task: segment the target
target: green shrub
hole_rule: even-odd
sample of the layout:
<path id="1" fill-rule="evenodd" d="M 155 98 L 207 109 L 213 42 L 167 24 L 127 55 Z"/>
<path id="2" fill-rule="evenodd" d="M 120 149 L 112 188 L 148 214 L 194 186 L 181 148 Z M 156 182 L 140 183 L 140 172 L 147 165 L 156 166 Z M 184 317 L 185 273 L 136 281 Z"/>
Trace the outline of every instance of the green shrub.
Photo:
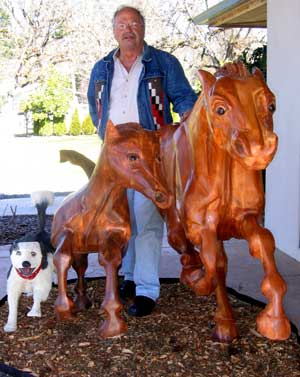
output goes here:
<path id="1" fill-rule="evenodd" d="M 78 109 L 76 108 L 72 117 L 71 123 L 69 131 L 69 134 L 73 136 L 77 136 L 80 135 L 81 131 L 81 127 L 79 118 Z"/>
<path id="2" fill-rule="evenodd" d="M 63 121 L 55 123 L 54 122 L 53 131 L 54 135 L 59 136 L 65 135 L 67 132 L 67 130 L 66 123 Z"/>
<path id="3" fill-rule="evenodd" d="M 40 134 L 40 130 L 43 125 L 45 121 L 43 120 L 44 121 L 38 120 L 33 120 L 33 131 L 34 135 L 38 135 Z"/>
<path id="4" fill-rule="evenodd" d="M 56 71 L 54 67 L 49 67 L 49 68 L 45 75 L 39 88 L 34 91 L 28 98 L 27 100 L 22 102 L 20 107 L 23 112 L 30 112 L 34 123 L 34 134 L 39 135 L 48 135 L 51 129 L 50 136 L 53 132 L 53 127 L 50 127 L 48 123 L 52 120 L 56 123 L 63 120 L 68 109 L 72 97 L 71 84 L 69 78 Z M 47 130 L 42 130 L 45 126 Z"/>
<path id="5" fill-rule="evenodd" d="M 40 127 L 38 135 L 43 136 L 51 136 L 53 133 L 53 126 L 51 122 L 49 121 L 45 121 L 43 125 Z"/>
<path id="6" fill-rule="evenodd" d="M 89 114 L 85 117 L 85 118 L 82 123 L 81 130 L 82 128 L 82 133 L 85 135 L 93 135 L 96 131 L 95 127 L 94 126 L 91 118 Z"/>
<path id="7" fill-rule="evenodd" d="M 34 120 L 33 123 L 33 127 L 34 135 L 41 136 L 48 136 L 52 135 L 53 131 L 53 128 L 51 123 L 50 120 L 46 119 L 40 119 L 38 120 Z"/>
<path id="8" fill-rule="evenodd" d="M 249 48 L 247 48 L 242 51 L 242 55 L 238 58 L 243 61 L 250 72 L 251 72 L 254 67 L 255 67 L 259 68 L 262 72 L 266 80 L 267 78 L 267 45 L 261 45 L 263 46 L 256 48 L 252 53 Z"/>

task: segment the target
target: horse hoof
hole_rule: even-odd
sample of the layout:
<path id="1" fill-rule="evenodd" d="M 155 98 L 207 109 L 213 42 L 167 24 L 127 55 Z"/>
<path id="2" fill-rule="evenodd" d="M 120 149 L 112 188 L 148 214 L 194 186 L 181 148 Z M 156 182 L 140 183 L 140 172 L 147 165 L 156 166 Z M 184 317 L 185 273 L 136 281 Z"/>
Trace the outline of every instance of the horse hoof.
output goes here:
<path id="1" fill-rule="evenodd" d="M 56 310 L 55 308 L 55 311 L 56 317 L 58 321 L 70 321 L 75 319 L 76 317 L 76 316 L 72 311 L 68 310 Z"/>
<path id="2" fill-rule="evenodd" d="M 80 296 L 78 295 L 75 300 L 75 310 L 76 312 L 83 311 L 88 309 L 92 306 L 92 302 L 91 301 L 87 296 Z"/>
<path id="3" fill-rule="evenodd" d="M 284 340 L 288 339 L 291 333 L 291 326 L 289 321 L 286 316 L 278 317 L 273 317 L 263 311 L 256 317 L 256 323 L 258 332 L 267 338 L 273 340 Z"/>
<path id="4" fill-rule="evenodd" d="M 217 279 L 209 279 L 205 277 L 203 277 L 193 284 L 192 289 L 197 295 L 202 296 L 207 296 L 214 292 L 214 291 L 217 285 L 216 280 Z"/>
<path id="5" fill-rule="evenodd" d="M 222 343 L 231 343 L 234 339 L 238 338 L 238 331 L 234 320 L 229 320 L 223 319 L 225 320 L 221 320 L 221 323 L 217 323 L 212 334 L 212 336 L 213 340 Z"/>
<path id="6" fill-rule="evenodd" d="M 187 269 L 183 268 L 181 274 L 180 279 L 181 283 L 187 286 L 192 289 L 196 282 L 200 280 L 203 276 L 203 270 L 200 268 L 191 268 Z"/>
<path id="7" fill-rule="evenodd" d="M 122 319 L 117 319 L 119 320 L 111 321 L 105 320 L 101 326 L 100 329 L 100 337 L 104 339 L 116 337 L 120 336 L 128 331 L 128 328 L 126 322 Z"/>
<path id="8" fill-rule="evenodd" d="M 69 297 L 65 303 L 65 301 L 61 302 L 56 302 L 55 306 L 55 310 L 56 318 L 60 321 L 70 320 L 75 318 L 74 311 L 75 313 L 75 307 L 73 302 Z"/>

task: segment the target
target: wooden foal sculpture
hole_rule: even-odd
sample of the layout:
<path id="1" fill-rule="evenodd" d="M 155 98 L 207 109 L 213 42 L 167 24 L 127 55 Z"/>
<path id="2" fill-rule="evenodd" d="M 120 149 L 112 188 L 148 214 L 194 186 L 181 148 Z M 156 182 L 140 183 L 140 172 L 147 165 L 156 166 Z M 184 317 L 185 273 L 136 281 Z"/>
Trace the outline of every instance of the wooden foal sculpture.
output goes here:
<path id="1" fill-rule="evenodd" d="M 259 222 L 264 206 L 264 197 L 261 172 L 271 161 L 277 149 L 277 137 L 273 131 L 272 116 L 275 110 L 275 98 L 267 86 L 260 71 L 256 70 L 250 75 L 242 63 L 227 64 L 214 76 L 205 71 L 199 71 L 203 92 L 195 105 L 187 123 L 177 126 L 165 126 L 160 130 L 162 134 L 161 149 L 162 167 L 166 175 L 167 184 L 175 199 L 171 207 L 162 212 L 167 222 L 169 243 L 182 254 L 181 260 L 183 267 L 181 277 L 181 281 L 190 287 L 199 295 L 207 295 L 216 290 L 217 310 L 215 317 L 216 325 L 213 336 L 220 341 L 232 341 L 238 334 L 232 310 L 227 296 L 225 282 L 227 270 L 227 260 L 222 241 L 232 238 L 242 238 L 248 241 L 251 255 L 261 260 L 265 273 L 261 286 L 262 292 L 268 300 L 266 307 L 258 316 L 256 321 L 259 332 L 270 339 L 286 339 L 290 334 L 290 324 L 283 310 L 283 297 L 286 290 L 286 285 L 276 268 L 274 257 L 275 242 L 271 232 L 261 226 Z"/>
<path id="2" fill-rule="evenodd" d="M 157 174 L 161 171 L 160 166 L 158 133 L 144 130 L 137 124 L 131 123 L 115 126 L 109 122 L 104 143 L 99 160 L 88 183 L 82 189 L 68 197 L 57 211 L 53 219 L 51 241 L 56 250 L 54 261 L 57 270 L 58 282 L 58 297 L 55 305 L 55 309 L 58 319 L 69 319 L 76 310 L 84 309 L 90 306 L 90 302 L 86 294 L 86 288 L 84 277 L 87 266 L 87 253 L 94 252 L 99 252 L 99 263 L 104 266 L 106 274 L 106 282 L 105 295 L 102 305 L 106 318 L 100 330 L 100 335 L 105 338 L 119 335 L 127 330 L 126 324 L 119 314 L 122 307 L 118 297 L 117 284 L 117 271 L 121 263 L 122 253 L 125 248 L 130 237 L 130 226 L 129 211 L 125 187 L 132 188 L 143 193 L 152 200 L 160 208 L 165 208 L 171 204 L 171 198 L 162 184 L 163 178 Z M 77 296 L 74 304 L 71 298 L 67 296 L 67 272 L 72 264 L 78 276 L 77 284 L 75 289 Z"/>

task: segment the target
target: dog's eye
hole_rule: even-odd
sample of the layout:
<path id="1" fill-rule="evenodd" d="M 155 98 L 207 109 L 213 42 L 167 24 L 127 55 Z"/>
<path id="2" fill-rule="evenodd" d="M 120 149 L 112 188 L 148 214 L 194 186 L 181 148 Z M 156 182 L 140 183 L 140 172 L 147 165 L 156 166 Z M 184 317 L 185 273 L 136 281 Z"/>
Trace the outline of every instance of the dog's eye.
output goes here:
<path id="1" fill-rule="evenodd" d="M 35 252 L 31 252 L 31 254 L 34 258 L 35 257 L 37 253 Z"/>
<path id="2" fill-rule="evenodd" d="M 16 255 L 21 255 L 21 253 L 18 249 L 18 251 L 16 251 Z"/>

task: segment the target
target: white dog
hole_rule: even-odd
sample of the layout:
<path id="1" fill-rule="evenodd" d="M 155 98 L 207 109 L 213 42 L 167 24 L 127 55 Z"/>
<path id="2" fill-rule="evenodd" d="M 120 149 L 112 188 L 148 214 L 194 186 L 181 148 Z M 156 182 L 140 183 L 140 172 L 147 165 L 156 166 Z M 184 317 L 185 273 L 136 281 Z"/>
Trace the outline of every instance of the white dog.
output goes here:
<path id="1" fill-rule="evenodd" d="M 27 235 L 21 239 L 13 243 L 10 250 L 11 261 L 12 265 L 8 273 L 7 286 L 7 291 L 9 311 L 8 319 L 4 329 L 7 332 L 14 332 L 17 328 L 17 320 L 18 302 L 22 293 L 33 294 L 33 306 L 26 316 L 37 317 L 41 317 L 41 308 L 40 304 L 47 299 L 52 286 L 53 260 L 53 248 L 51 244 L 49 234 L 44 230 L 46 209 L 53 201 L 53 193 L 44 191 L 32 194 L 33 201 L 38 211 L 40 229 L 38 233 Z"/>

